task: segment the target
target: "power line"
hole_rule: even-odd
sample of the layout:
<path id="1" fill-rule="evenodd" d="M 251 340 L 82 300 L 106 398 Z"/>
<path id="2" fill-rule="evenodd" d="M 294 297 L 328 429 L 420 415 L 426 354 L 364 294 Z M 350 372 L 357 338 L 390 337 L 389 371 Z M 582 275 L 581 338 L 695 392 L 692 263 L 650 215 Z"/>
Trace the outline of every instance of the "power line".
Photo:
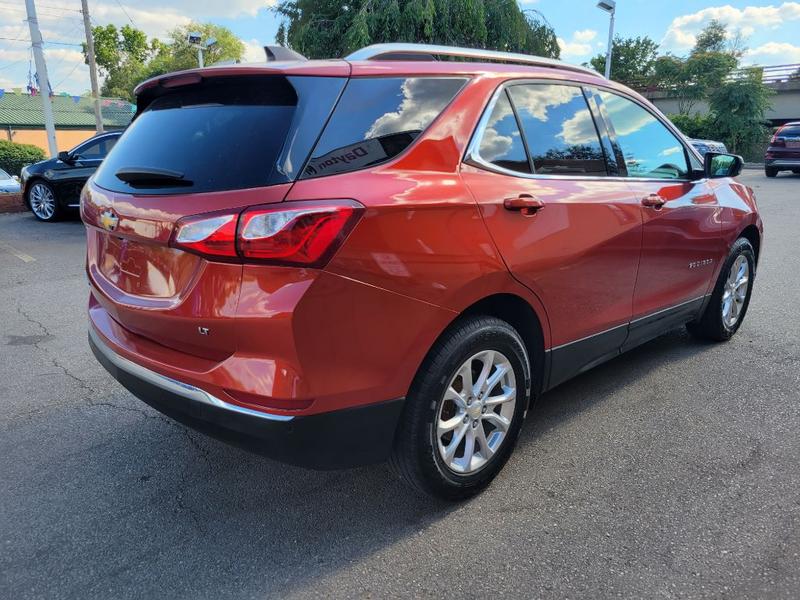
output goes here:
<path id="1" fill-rule="evenodd" d="M 137 25 L 135 23 L 128 13 L 127 11 L 120 1 L 121 0 L 116 0 L 116 2 L 122 10 L 130 22 L 133 27 L 138 29 Z"/>
<path id="2" fill-rule="evenodd" d="M 72 43 L 60 41 L 43 41 L 44 45 L 52 44 L 69 46 L 82 47 L 82 45 L 77 43 Z M 0 37 L 0 40 L 7 41 L 24 42 L 29 44 L 31 40 L 23 38 L 14 38 Z"/>

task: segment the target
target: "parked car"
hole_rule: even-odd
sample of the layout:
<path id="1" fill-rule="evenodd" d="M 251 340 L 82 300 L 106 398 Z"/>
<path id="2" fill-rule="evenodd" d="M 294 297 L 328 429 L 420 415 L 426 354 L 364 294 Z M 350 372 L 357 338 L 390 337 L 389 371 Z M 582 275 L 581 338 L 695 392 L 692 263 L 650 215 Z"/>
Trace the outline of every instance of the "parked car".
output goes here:
<path id="1" fill-rule="evenodd" d="M 689 141 L 694 148 L 698 151 L 701 156 L 703 156 L 709 152 L 719 153 L 724 154 L 729 153 L 724 143 L 711 140 L 689 139 Z"/>
<path id="2" fill-rule="evenodd" d="M 18 178 L 10 175 L 4 170 L 0 169 L 0 193 L 20 193 L 20 184 Z"/>
<path id="3" fill-rule="evenodd" d="M 772 137 L 765 154 L 765 173 L 768 178 L 776 177 L 780 171 L 789 170 L 796 174 L 800 174 L 800 122 L 790 122 L 778 128 Z"/>
<path id="4" fill-rule="evenodd" d="M 38 162 L 21 169 L 21 184 L 24 191 L 24 202 L 38 220 L 50 222 L 57 221 L 69 210 L 78 208 L 81 190 L 88 179 L 92 175 L 122 134 L 119 130 L 97 135 L 83 142 L 71 150 L 60 152 L 57 157 Z"/>
<path id="5" fill-rule="evenodd" d="M 736 155 L 707 153 L 704 163 L 676 128 L 642 96 L 585 68 L 537 57 L 446 47 L 392 44 L 367 47 L 342 60 L 285 62 L 200 69 L 156 77 L 136 87 L 139 111 L 123 138 L 84 189 L 80 206 L 87 231 L 90 345 L 104 367 L 144 402 L 188 426 L 290 463 L 330 470 L 389 459 L 396 471 L 424 492 L 451 499 L 467 497 L 488 484 L 510 456 L 524 418 L 544 391 L 684 323 L 694 336 L 723 342 L 735 334 L 747 313 L 763 229 L 752 190 L 734 179 L 743 163 Z M 464 57 L 478 62 L 434 60 L 434 56 Z"/>

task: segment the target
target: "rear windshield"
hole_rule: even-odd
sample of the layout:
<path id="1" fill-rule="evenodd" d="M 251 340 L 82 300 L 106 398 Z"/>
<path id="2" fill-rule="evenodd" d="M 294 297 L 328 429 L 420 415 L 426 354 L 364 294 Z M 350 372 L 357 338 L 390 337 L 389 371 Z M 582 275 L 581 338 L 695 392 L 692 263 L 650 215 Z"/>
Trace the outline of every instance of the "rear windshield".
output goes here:
<path id="1" fill-rule="evenodd" d="M 423 130 L 427 128 L 461 89 L 467 80 L 462 78 L 413 77 L 409 78 L 386 77 L 353 79 L 349 82 L 302 175 L 303 179 L 352 171 L 381 163 L 389 160 L 407 148 Z"/>
<path id="2" fill-rule="evenodd" d="M 800 126 L 786 126 L 781 129 L 777 135 L 780 137 L 800 137 Z"/>
<path id="3" fill-rule="evenodd" d="M 99 186 L 113 191 L 141 194 L 165 194 L 219 191 L 258 187 L 291 181 L 297 176 L 296 169 L 302 165 L 344 86 L 346 80 L 341 78 L 268 76 L 240 78 L 214 78 L 197 85 L 183 87 L 156 97 L 133 122 L 97 171 L 95 181 Z M 158 176 L 142 177 L 141 173 L 169 173 L 169 177 Z M 129 171 L 140 173 L 138 180 L 125 175 Z"/>

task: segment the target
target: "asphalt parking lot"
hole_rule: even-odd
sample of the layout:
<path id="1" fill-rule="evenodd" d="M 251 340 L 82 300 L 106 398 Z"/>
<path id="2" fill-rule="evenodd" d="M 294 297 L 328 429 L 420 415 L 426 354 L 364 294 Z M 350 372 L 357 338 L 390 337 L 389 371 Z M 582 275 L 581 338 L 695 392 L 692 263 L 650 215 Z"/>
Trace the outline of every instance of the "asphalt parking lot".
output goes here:
<path id="1" fill-rule="evenodd" d="M 493 485 L 480 496 L 459 506 L 437 502 L 411 492 L 382 465 L 350 471 L 321 473 L 282 465 L 226 446 L 174 424 L 128 394 L 96 362 L 87 347 L 82 225 L 76 220 L 50 225 L 37 223 L 29 213 L 0 216 L 0 598 L 201 598 L 445 596 L 521 596 L 533 598 L 664 597 L 796 598 L 800 589 L 800 282 L 800 175 L 767 180 L 761 171 L 748 171 L 741 179 L 756 189 L 767 232 L 751 305 L 740 333 L 726 345 L 703 344 L 677 330 L 582 376 L 543 397 L 524 428 L 517 451 Z"/>

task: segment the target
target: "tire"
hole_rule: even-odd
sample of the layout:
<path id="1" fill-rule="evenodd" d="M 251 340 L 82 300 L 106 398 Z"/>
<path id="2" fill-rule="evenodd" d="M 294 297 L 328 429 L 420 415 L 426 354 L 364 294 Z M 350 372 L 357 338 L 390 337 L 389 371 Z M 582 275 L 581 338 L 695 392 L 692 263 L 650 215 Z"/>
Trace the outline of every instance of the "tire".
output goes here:
<path id="1" fill-rule="evenodd" d="M 701 317 L 697 320 L 686 325 L 688 330 L 695 338 L 714 341 L 727 341 L 736 333 L 744 320 L 750 300 L 755 274 L 755 256 L 753 248 L 749 241 L 744 238 L 739 238 L 733 245 L 729 254 L 722 268 L 711 297 Z M 744 284 L 739 283 L 734 292 L 730 294 L 732 273 L 739 273 L 744 267 L 740 267 L 742 263 L 746 264 L 746 280 Z M 727 318 L 724 304 L 730 301 Z M 731 318 L 735 309 L 735 321 L 731 322 Z M 745 284 L 746 288 L 742 295 L 741 288 Z M 736 300 L 741 297 L 741 304 Z M 734 265 L 738 265 L 734 272 Z"/>
<path id="2" fill-rule="evenodd" d="M 772 178 L 776 177 L 778 173 L 778 169 L 769 167 L 765 167 L 765 173 L 766 177 L 771 178 Z"/>
<path id="3" fill-rule="evenodd" d="M 800 174 L 800 169 L 792 169 L 792 173 L 796 174 Z"/>
<path id="4" fill-rule="evenodd" d="M 528 405 L 531 377 L 527 352 L 518 332 L 506 322 L 490 316 L 471 316 L 458 321 L 443 334 L 431 350 L 419 370 L 412 384 L 398 428 L 390 463 L 393 470 L 415 488 L 427 494 L 448 500 L 462 500 L 476 494 L 488 485 L 501 469 L 513 451 Z M 485 372 L 489 381 L 500 372 L 505 373 L 496 385 L 488 389 L 484 386 L 481 394 L 469 402 L 468 385 L 463 377 L 467 366 L 476 386 Z M 440 436 L 437 426 L 441 423 L 457 423 Z M 514 387 L 514 400 L 497 401 L 511 395 L 509 390 Z M 447 447 L 453 450 L 450 462 L 445 458 Z M 470 439 L 474 453 L 467 458 Z"/>
<path id="5" fill-rule="evenodd" d="M 28 188 L 26 195 L 26 201 L 35 218 L 41 221 L 48 222 L 54 222 L 59 220 L 63 214 L 57 198 L 53 189 L 49 184 L 42 180 L 35 180 Z"/>

